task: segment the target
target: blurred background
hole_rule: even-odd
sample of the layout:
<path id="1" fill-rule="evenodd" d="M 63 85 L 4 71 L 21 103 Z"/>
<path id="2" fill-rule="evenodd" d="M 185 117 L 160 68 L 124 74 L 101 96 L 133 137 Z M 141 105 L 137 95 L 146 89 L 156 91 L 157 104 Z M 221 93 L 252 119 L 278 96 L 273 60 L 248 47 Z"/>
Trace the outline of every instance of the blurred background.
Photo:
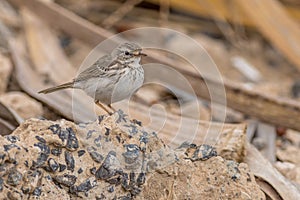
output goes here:
<path id="1" fill-rule="evenodd" d="M 181 90 L 171 76 L 168 84 L 177 88 L 177 94 L 158 84 L 150 84 L 143 87 L 132 97 L 130 115 L 157 130 L 155 121 L 160 121 L 167 112 L 171 120 L 159 129 L 166 140 L 171 140 L 173 130 L 178 130 L 176 121 L 181 117 L 185 119 L 200 119 L 204 124 L 209 121 L 225 123 L 225 127 L 242 129 L 241 124 L 247 125 L 247 139 L 280 171 L 291 180 L 300 183 L 300 159 L 295 157 L 300 154 L 300 34 L 300 2 L 296 0 L 253 0 L 249 1 L 233 0 L 123 0 L 0 0 L 0 97 L 1 107 L 0 124 L 3 135 L 11 133 L 23 120 L 32 117 L 37 117 L 55 120 L 63 118 L 74 119 L 72 111 L 72 91 L 65 91 L 48 95 L 37 95 L 38 90 L 71 80 L 76 74 L 83 61 L 97 44 L 114 34 L 136 28 L 149 27 L 162 27 L 169 28 L 188 35 L 202 46 L 216 65 L 224 81 L 220 86 L 225 88 L 227 104 L 216 102 L 214 111 L 211 107 L 211 100 L 203 77 L 193 71 L 187 63 L 165 52 L 155 53 L 149 51 L 149 56 L 144 62 L 157 61 L 170 65 L 184 75 L 195 91 L 198 99 L 191 99 L 188 91 Z M 194 58 L 199 56 L 179 38 L 167 35 L 162 39 L 158 37 L 158 41 L 168 48 L 181 48 Z M 79 116 L 89 118 L 89 113 L 85 110 L 92 105 L 84 98 L 80 98 L 77 103 Z M 145 112 L 155 105 L 160 105 L 153 112 L 152 121 Z M 134 40 L 139 35 L 129 35 L 127 39 Z M 199 65 L 206 66 L 208 57 Z M 218 81 L 212 79 L 210 83 L 218 85 Z M 226 109 L 225 121 L 222 113 Z M 96 110 L 98 114 L 104 113 L 100 110 Z"/>

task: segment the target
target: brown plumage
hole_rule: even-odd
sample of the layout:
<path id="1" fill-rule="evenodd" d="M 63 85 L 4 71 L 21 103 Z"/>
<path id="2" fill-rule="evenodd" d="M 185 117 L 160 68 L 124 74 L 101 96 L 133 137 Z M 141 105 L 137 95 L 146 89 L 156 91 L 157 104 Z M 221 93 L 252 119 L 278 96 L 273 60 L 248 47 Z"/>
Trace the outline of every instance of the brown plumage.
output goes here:
<path id="1" fill-rule="evenodd" d="M 117 102 L 129 97 L 140 87 L 142 86 L 144 78 L 144 71 L 140 63 L 141 57 L 146 55 L 141 52 L 142 50 L 139 45 L 132 43 L 123 43 L 113 50 L 111 54 L 105 55 L 100 58 L 91 66 L 80 73 L 70 82 L 57 86 L 38 91 L 45 94 L 54 92 L 60 90 L 70 88 L 82 89 L 87 94 L 94 99 L 97 104 L 100 102 L 110 106 L 111 103 Z"/>

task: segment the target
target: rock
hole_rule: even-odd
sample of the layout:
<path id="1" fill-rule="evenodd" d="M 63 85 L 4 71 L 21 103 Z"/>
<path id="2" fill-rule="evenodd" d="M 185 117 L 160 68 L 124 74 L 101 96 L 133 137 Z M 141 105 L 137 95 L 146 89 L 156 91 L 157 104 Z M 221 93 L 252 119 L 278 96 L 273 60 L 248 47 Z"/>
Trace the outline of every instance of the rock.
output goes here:
<path id="1" fill-rule="evenodd" d="M 279 146 L 280 147 L 276 149 L 276 155 L 279 160 L 285 162 L 290 162 L 295 164 L 300 165 L 300 157 L 298 156 L 300 152 L 300 150 L 298 146 L 290 144 L 290 145 L 287 146 L 287 145 L 283 147 Z"/>
<path id="2" fill-rule="evenodd" d="M 275 164 L 275 166 L 278 170 L 279 171 L 287 178 L 292 181 L 294 181 L 300 184 L 300 166 L 298 166 L 294 164 L 287 162 L 283 162 L 277 161 Z"/>
<path id="3" fill-rule="evenodd" d="M 0 86 L 0 94 L 3 94 L 6 90 L 8 83 L 12 70 L 12 65 L 8 57 L 3 56 L 5 55 L 0 54 Z"/>
<path id="4" fill-rule="evenodd" d="M 40 120 L 32 118 L 24 122 L 9 136 L 0 137 L 0 166 L 2 170 L 0 174 L 0 196 L 8 198 L 12 195 L 12 191 L 19 195 L 18 198 L 26 199 L 34 197 L 41 199 L 164 199 L 195 199 L 211 197 L 213 199 L 253 199 L 265 199 L 264 195 L 257 185 L 253 176 L 249 171 L 246 164 L 228 161 L 217 155 L 215 147 L 203 144 L 199 146 L 185 143 L 178 148 L 174 150 L 165 145 L 163 141 L 153 132 L 146 131 L 136 120 L 131 120 L 120 110 L 110 116 L 99 116 L 98 120 L 91 123 L 83 123 L 77 124 L 64 120 L 56 121 Z"/>
<path id="5" fill-rule="evenodd" d="M 42 115 L 43 111 L 42 104 L 30 97 L 26 94 L 21 92 L 7 92 L 9 93 L 2 94 L 0 97 L 0 101 L 5 105 L 11 108 L 17 112 L 22 118 L 27 119 L 31 118 L 32 117 L 38 117 Z"/>
<path id="6" fill-rule="evenodd" d="M 246 148 L 245 150 L 246 142 L 246 135 L 242 128 L 240 129 L 232 129 L 228 128 L 227 130 L 225 129 L 223 133 L 218 140 L 216 146 L 218 154 L 224 158 L 229 160 L 233 160 L 237 162 L 241 162 L 244 158 L 246 154 Z"/>
<path id="7" fill-rule="evenodd" d="M 283 139 L 290 142 L 292 144 L 287 144 L 289 145 L 300 146 L 300 132 L 298 131 L 293 130 L 289 129 L 288 129 L 284 132 L 287 132 L 283 135 L 285 136 L 281 139 Z"/>
<path id="8" fill-rule="evenodd" d="M 298 166 L 300 166 L 300 157 L 298 156 L 300 152 L 300 135 L 298 131 L 290 130 L 292 129 L 287 129 L 285 134 L 281 137 L 277 137 L 276 142 L 276 155 L 279 161 L 286 162 L 294 164 Z"/>
<path id="9" fill-rule="evenodd" d="M 189 199 L 204 199 L 208 200 L 223 199 L 258 199 L 265 199 L 264 194 L 256 183 L 254 177 L 249 170 L 246 164 L 239 164 L 233 161 L 228 161 L 219 156 L 200 162 L 186 162 L 182 160 L 161 170 L 158 172 L 154 172 L 145 185 L 142 193 L 143 199 L 170 199 L 174 200 Z"/>

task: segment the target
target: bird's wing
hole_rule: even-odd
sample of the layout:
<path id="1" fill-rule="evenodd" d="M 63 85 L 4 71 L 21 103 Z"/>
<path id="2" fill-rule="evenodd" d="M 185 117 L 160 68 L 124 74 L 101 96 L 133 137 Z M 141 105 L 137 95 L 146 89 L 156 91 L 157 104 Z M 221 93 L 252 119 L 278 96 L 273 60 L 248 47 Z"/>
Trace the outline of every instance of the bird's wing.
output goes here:
<path id="1" fill-rule="evenodd" d="M 80 73 L 74 80 L 74 82 L 78 82 L 87 80 L 91 78 L 95 77 L 99 78 L 107 76 L 107 70 L 111 67 L 118 64 L 116 61 L 112 61 L 112 59 L 110 55 L 105 55 L 99 59 L 93 64 L 89 67 Z"/>

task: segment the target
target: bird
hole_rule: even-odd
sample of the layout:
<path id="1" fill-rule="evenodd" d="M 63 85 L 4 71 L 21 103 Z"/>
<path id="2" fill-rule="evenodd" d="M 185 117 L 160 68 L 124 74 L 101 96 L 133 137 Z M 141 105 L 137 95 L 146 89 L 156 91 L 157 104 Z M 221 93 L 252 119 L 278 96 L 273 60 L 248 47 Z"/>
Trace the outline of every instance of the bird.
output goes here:
<path id="1" fill-rule="evenodd" d="M 107 105 L 112 111 L 116 111 L 110 104 L 120 101 L 129 97 L 143 85 L 144 79 L 144 70 L 140 62 L 142 56 L 146 56 L 146 54 L 142 52 L 142 48 L 138 44 L 131 42 L 125 42 L 113 49 L 111 53 L 103 56 L 98 59 L 89 67 L 81 72 L 72 81 L 53 87 L 48 88 L 40 91 L 38 93 L 46 94 L 69 88 L 80 89 L 84 91 L 89 96 L 93 98 L 95 103 L 109 114 L 113 113 L 102 104 Z"/>

